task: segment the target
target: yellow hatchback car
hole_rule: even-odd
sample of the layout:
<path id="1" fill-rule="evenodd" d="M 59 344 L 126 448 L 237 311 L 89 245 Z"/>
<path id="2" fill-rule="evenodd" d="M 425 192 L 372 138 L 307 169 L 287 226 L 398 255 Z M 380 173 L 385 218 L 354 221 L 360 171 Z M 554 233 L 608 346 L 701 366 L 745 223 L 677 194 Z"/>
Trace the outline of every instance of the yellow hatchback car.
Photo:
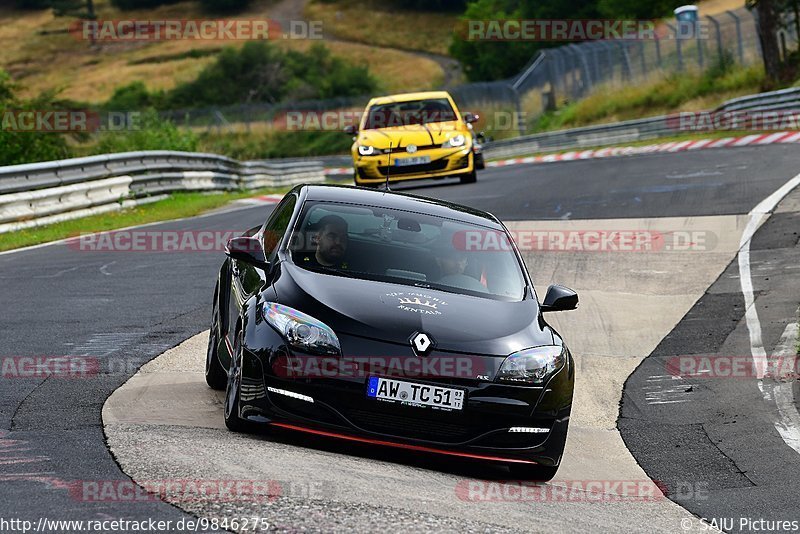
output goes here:
<path id="1" fill-rule="evenodd" d="M 471 124 L 478 120 L 477 116 L 470 113 L 461 114 L 451 96 L 445 91 L 400 94 L 376 98 L 369 102 L 358 127 L 349 126 L 343 131 L 355 136 L 351 151 L 353 159 L 355 185 L 376 187 L 387 182 L 387 173 L 390 182 L 449 177 L 460 177 L 462 183 L 476 182 L 476 169 L 484 167 L 480 144 L 476 142 Z"/>

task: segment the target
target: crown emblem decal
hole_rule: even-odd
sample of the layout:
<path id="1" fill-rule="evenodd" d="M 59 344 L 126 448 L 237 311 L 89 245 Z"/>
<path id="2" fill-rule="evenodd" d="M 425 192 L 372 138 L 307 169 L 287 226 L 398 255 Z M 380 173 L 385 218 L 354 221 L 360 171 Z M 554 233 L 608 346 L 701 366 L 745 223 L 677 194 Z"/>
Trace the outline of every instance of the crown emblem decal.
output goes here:
<path id="1" fill-rule="evenodd" d="M 428 300 L 422 300 L 418 297 L 412 298 L 414 299 L 408 298 L 399 297 L 399 302 L 403 305 L 407 305 L 422 306 L 430 308 L 435 309 L 437 308 L 437 304 Z"/>
<path id="2" fill-rule="evenodd" d="M 404 311 L 424 315 L 442 315 L 441 308 L 449 304 L 444 300 L 428 294 L 415 292 L 395 292 L 386 294 L 386 296 L 397 298 L 399 302 L 397 308 Z"/>

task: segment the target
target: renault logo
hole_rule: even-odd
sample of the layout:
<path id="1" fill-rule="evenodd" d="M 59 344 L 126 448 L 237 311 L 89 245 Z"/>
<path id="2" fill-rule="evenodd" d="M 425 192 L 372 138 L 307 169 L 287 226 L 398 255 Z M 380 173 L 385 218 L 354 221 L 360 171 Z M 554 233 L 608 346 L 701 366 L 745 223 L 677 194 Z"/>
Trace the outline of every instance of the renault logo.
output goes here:
<path id="1" fill-rule="evenodd" d="M 410 145 L 407 145 L 406 149 L 408 153 L 415 153 L 417 150 L 417 146 L 413 144 L 408 144 Z"/>
<path id="2" fill-rule="evenodd" d="M 431 337 L 427 334 L 423 332 L 418 332 L 413 335 L 411 339 L 411 344 L 414 351 L 417 356 L 427 356 L 433 348 L 434 343 Z"/>

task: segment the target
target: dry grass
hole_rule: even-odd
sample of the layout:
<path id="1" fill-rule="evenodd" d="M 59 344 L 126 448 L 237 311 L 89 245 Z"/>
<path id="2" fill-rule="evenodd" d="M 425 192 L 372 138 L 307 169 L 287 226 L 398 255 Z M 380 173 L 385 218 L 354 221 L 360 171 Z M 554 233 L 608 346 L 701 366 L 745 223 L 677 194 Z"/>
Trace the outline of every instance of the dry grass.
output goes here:
<path id="1" fill-rule="evenodd" d="M 705 0 L 697 3 L 701 17 L 702 16 L 709 15 L 716 15 L 729 10 L 735 10 L 745 6 L 744 0 Z"/>
<path id="2" fill-rule="evenodd" d="M 65 33 L 41 34 L 67 29 L 72 22 L 70 18 L 55 18 L 50 11 L 26 12 L 5 7 L 0 9 L 0 67 L 9 71 L 22 88 L 21 96 L 32 96 L 46 90 L 59 89 L 61 97 L 91 103 L 106 101 L 117 87 L 136 81 L 144 81 L 150 89 L 170 89 L 182 82 L 192 80 L 207 65 L 214 60 L 214 55 L 195 58 L 181 58 L 164 61 L 162 56 L 174 56 L 200 49 L 217 49 L 222 46 L 241 46 L 243 42 L 197 41 L 175 41 L 128 43 L 103 43 L 93 49 L 85 42 Z M 326 44 L 336 53 L 356 63 L 366 63 L 374 74 L 385 82 L 385 91 L 398 91 L 431 88 L 442 82 L 442 69 L 432 60 L 420 59 L 410 53 L 356 44 L 332 42 Z M 113 8 L 107 0 L 96 0 L 99 19 L 197 19 L 206 17 L 194 2 L 184 2 L 147 10 L 121 12 Z M 247 12 L 237 15 L 237 19 L 268 18 L 275 0 L 255 1 Z M 299 49 L 310 47 L 310 41 L 280 40 L 277 45 Z"/>
<path id="3" fill-rule="evenodd" d="M 427 13 L 397 9 L 378 0 L 339 0 L 335 2 L 321 2 L 312 0 L 305 8 L 305 17 L 310 20 L 319 20 L 323 22 L 324 32 L 344 40 L 366 43 L 392 48 L 423 51 L 442 55 L 446 55 L 457 20 L 457 14 Z"/>

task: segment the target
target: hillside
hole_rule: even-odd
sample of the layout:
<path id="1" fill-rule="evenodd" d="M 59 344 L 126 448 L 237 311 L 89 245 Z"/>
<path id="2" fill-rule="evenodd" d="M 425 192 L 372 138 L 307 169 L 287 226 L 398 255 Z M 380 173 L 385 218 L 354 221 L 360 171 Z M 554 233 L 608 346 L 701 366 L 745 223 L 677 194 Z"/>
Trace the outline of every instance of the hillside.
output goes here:
<path id="1" fill-rule="evenodd" d="M 182 41 L 109 43 L 105 42 L 94 47 L 66 32 L 73 19 L 54 17 L 51 11 L 22 11 L 5 6 L 0 8 L 0 45 L 4 53 L 0 57 L 0 68 L 7 70 L 21 87 L 21 96 L 32 96 L 46 90 L 59 89 L 61 97 L 89 103 L 99 103 L 109 98 L 115 88 L 136 81 L 144 81 L 150 89 L 171 89 L 180 83 L 194 79 L 204 67 L 213 62 L 223 46 L 242 47 L 242 41 Z M 397 91 L 438 87 L 444 79 L 443 69 L 436 60 L 403 50 L 327 38 L 325 43 L 335 54 L 357 64 L 367 64 L 373 74 L 381 80 L 385 91 Z M 193 19 L 210 18 L 193 2 L 183 2 L 146 10 L 121 12 L 110 5 L 109 0 L 96 0 L 98 18 L 106 20 L 133 19 Z M 247 11 L 237 14 L 234 19 L 271 18 L 281 20 L 287 19 L 287 4 L 298 3 L 255 0 Z M 303 40 L 277 40 L 278 46 L 304 50 L 317 41 Z"/>

